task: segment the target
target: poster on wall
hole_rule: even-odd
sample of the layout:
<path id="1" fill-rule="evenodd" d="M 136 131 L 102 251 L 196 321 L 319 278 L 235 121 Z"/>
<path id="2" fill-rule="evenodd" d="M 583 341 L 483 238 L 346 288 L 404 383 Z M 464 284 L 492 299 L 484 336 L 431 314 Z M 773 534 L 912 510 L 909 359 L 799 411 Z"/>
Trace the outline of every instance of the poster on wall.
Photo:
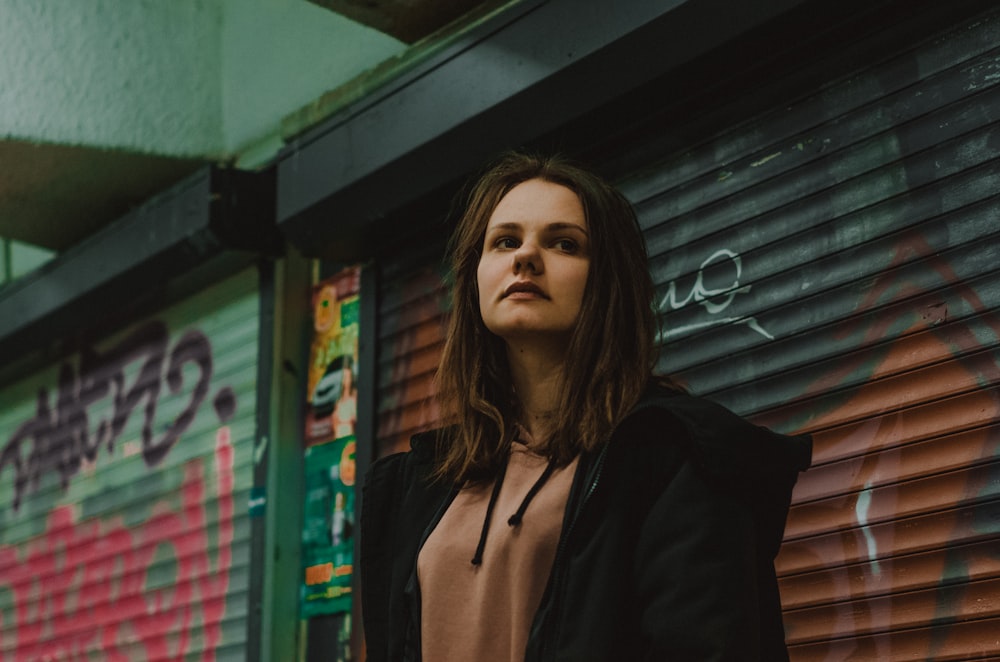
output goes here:
<path id="1" fill-rule="evenodd" d="M 307 445 L 322 443 L 354 435 L 357 411 L 357 369 L 359 310 L 360 267 L 350 267 L 315 285 L 312 294 L 313 328 L 307 383 L 307 395 L 304 438 Z"/>
<path id="2" fill-rule="evenodd" d="M 351 608 L 351 583 L 353 570 L 355 493 L 355 438 L 350 436 L 338 440 L 308 447 L 305 454 L 305 499 L 302 549 L 304 572 L 302 587 L 301 616 L 307 618 L 317 615 L 349 612 Z"/>
<path id="3" fill-rule="evenodd" d="M 350 267 L 318 283 L 312 290 L 313 337 L 310 348 L 304 438 L 305 499 L 302 538 L 303 573 L 301 587 L 301 617 L 307 619 L 316 615 L 349 613 L 351 608 L 351 585 L 353 569 L 355 495 L 355 427 L 357 415 L 357 371 L 359 320 L 360 267 Z"/>

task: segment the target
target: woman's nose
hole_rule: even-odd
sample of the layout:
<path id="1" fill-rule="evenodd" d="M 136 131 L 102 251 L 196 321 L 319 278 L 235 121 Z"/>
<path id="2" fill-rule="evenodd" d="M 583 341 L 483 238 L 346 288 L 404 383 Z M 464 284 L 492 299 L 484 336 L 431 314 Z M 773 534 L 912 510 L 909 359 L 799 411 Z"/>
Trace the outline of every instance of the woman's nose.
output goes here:
<path id="1" fill-rule="evenodd" d="M 537 274 L 542 272 L 542 264 L 541 255 L 535 243 L 530 241 L 524 241 L 513 254 L 514 262 L 513 266 L 515 273 L 526 270 Z"/>

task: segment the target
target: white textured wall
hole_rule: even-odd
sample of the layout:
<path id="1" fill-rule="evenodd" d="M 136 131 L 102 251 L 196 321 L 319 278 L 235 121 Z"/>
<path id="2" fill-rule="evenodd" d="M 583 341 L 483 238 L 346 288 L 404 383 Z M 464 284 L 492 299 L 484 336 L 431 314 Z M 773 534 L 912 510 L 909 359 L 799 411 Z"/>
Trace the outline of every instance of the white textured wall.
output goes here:
<path id="1" fill-rule="evenodd" d="M 0 0 L 0 138 L 116 149 L 166 155 L 214 159 L 233 156 L 253 147 L 256 161 L 268 159 L 280 145 L 281 119 L 406 47 L 401 42 L 302 0 Z"/>
<path id="2" fill-rule="evenodd" d="M 216 0 L 0 0 L 0 137 L 52 143 L 95 146 L 182 156 L 216 155 L 224 150 L 219 50 L 222 13 Z"/>
<path id="3" fill-rule="evenodd" d="M 224 141 L 229 152 L 239 153 L 255 143 L 278 136 L 281 119 L 382 61 L 404 50 L 406 44 L 303 0 L 223 0 L 225 4 L 222 44 L 222 90 Z"/>

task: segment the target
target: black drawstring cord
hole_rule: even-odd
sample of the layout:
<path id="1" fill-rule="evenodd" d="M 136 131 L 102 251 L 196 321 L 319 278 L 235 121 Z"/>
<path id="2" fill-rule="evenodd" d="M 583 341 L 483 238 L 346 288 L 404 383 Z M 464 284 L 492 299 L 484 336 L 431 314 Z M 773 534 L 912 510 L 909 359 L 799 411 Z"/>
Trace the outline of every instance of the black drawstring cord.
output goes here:
<path id="1" fill-rule="evenodd" d="M 482 564 L 482 559 L 489 527 L 491 516 L 501 488 L 508 463 L 506 459 L 501 466 L 499 471 L 489 500 L 485 517 L 478 545 L 471 563 L 478 566 Z"/>
<path id="2" fill-rule="evenodd" d="M 477 566 L 481 565 L 493 510 L 496 504 L 509 462 L 509 456 L 501 466 L 495 481 L 488 504 L 479 541 L 471 563 Z M 508 520 L 508 525 L 513 527 L 520 526 L 527 508 L 532 500 L 552 475 L 557 465 L 555 459 L 551 459 L 543 472 L 530 489 L 522 501 L 518 509 Z"/>
<path id="3" fill-rule="evenodd" d="M 528 492 L 518 509 L 508 520 L 508 526 L 515 527 L 519 525 L 530 502 L 551 476 L 555 469 L 556 463 L 554 459 L 549 461 L 544 471 Z"/>

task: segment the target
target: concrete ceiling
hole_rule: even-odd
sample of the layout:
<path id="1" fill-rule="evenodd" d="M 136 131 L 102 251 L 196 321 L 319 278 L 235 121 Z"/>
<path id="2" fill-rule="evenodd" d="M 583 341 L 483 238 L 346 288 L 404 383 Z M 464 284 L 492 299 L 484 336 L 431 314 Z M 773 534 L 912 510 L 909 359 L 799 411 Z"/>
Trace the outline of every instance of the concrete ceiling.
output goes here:
<path id="1" fill-rule="evenodd" d="M 131 208 L 187 176 L 214 157 L 182 158 L 100 147 L 67 145 L 8 138 L 0 141 L 0 236 L 35 245 L 59 252 L 64 250 L 121 216 Z M 479 6 L 499 4 L 472 0 L 308 0 L 313 3 L 408 43 L 420 40 Z M 73 112 L 69 108 L 56 112 Z"/>
<path id="2" fill-rule="evenodd" d="M 57 252 L 65 250 L 151 196 L 189 174 L 201 165 L 201 161 L 130 153 L 84 147 L 33 144 L 28 142 L 8 140 L 0 142 L 0 236 L 43 247 Z"/>

